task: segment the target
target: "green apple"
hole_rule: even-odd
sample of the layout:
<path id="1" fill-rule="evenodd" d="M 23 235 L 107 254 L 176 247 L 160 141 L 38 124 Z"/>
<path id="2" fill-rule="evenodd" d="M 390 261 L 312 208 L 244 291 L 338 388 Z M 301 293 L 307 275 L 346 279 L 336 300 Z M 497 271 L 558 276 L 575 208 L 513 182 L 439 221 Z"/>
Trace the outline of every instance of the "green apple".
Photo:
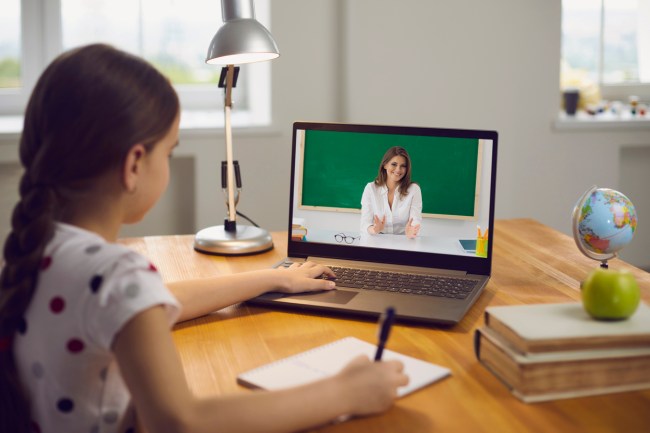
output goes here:
<path id="1" fill-rule="evenodd" d="M 581 285 L 582 303 L 588 314 L 597 319 L 612 320 L 619 320 L 628 318 L 635 312 L 640 302 L 640 289 L 633 275 L 626 271 L 615 271 L 603 268 L 597 268 L 591 272 Z"/>

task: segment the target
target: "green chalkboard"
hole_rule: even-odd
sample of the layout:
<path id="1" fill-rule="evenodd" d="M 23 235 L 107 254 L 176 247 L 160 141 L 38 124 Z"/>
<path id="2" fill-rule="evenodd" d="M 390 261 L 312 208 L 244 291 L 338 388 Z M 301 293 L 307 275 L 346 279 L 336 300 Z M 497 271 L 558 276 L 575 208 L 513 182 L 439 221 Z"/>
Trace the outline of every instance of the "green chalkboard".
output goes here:
<path id="1" fill-rule="evenodd" d="M 394 145 L 404 147 L 410 155 L 412 166 L 411 179 L 421 187 L 423 202 L 423 216 L 463 219 L 475 219 L 477 211 L 477 201 L 480 185 L 480 162 L 481 148 L 479 139 L 331 131 L 307 130 L 301 143 L 302 161 L 300 202 L 299 207 L 303 209 L 311 209 L 355 212 L 360 210 L 361 197 L 365 186 L 377 176 L 379 165 L 386 150 Z"/>

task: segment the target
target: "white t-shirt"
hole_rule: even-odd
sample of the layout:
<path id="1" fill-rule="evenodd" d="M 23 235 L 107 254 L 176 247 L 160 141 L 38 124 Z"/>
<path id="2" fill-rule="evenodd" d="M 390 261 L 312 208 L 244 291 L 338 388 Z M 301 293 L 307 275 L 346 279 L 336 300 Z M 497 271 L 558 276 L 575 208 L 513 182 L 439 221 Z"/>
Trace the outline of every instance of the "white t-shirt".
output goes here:
<path id="1" fill-rule="evenodd" d="M 130 395 L 122 379 L 111 349 L 114 337 L 129 320 L 142 311 L 157 305 L 165 306 L 170 326 L 174 324 L 180 313 L 180 305 L 164 285 L 160 275 L 149 261 L 135 252 L 121 245 L 108 243 L 96 234 L 65 224 L 57 224 L 54 237 L 46 247 L 35 293 L 25 315 L 24 327 L 16 334 L 14 348 L 19 375 L 30 396 L 32 417 L 36 432 L 77 433 L 126 433 L 135 429 L 133 413 L 129 408 Z"/>
<path id="2" fill-rule="evenodd" d="M 392 209 L 389 204 L 388 199 L 388 188 L 385 186 L 378 186 L 373 182 L 366 184 L 361 201 L 361 214 L 360 231 L 363 235 L 368 233 L 368 228 L 374 224 L 373 216 L 377 215 L 380 219 L 386 217 L 384 228 L 381 233 L 396 234 L 404 234 L 406 226 L 410 218 L 413 218 L 412 225 L 420 224 L 422 219 L 422 199 L 420 187 L 414 183 L 410 185 L 407 195 L 403 198 L 397 186 L 394 196 Z"/>

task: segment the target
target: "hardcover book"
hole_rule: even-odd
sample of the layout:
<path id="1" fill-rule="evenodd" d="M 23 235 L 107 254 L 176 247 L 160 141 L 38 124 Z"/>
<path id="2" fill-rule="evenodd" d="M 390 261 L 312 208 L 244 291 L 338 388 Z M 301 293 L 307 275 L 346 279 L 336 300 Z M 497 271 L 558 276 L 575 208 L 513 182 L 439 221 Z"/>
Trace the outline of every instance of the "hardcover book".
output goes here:
<path id="1" fill-rule="evenodd" d="M 541 304 L 488 307 L 485 312 L 485 326 L 497 333 L 515 349 L 521 353 L 528 353 L 596 349 L 607 349 L 641 347 L 650 347 L 650 308 L 642 302 L 635 313 L 628 320 L 610 321 L 595 320 L 586 313 L 579 302 L 556 304 Z"/>
<path id="2" fill-rule="evenodd" d="M 475 340 L 475 349 L 477 358 L 510 389 L 515 396 L 525 402 L 533 402 L 650 388 L 650 346 L 608 349 L 574 350 L 527 353 L 521 353 L 500 335 L 488 327 L 484 327 L 476 331 Z"/>
<path id="3" fill-rule="evenodd" d="M 485 312 L 485 326 L 477 330 L 475 336 L 475 353 L 480 362 L 510 388 L 514 395 L 526 402 L 532 402 L 650 388 L 650 308 L 642 302 L 633 317 L 618 321 L 602 321 L 591 318 L 579 302 L 556 304 L 543 304 L 488 307 Z"/>

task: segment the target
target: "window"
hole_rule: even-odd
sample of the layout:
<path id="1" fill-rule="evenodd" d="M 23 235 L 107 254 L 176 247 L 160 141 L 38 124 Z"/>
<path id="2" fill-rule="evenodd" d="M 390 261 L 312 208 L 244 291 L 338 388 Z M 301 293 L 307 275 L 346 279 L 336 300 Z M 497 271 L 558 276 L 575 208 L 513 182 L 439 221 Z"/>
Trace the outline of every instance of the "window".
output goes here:
<path id="1" fill-rule="evenodd" d="M 4 7 L 7 0 L 3 0 L 3 13 L 0 19 L 0 91 L 10 88 L 20 97 L 12 101 L 0 93 L 0 113 L 20 113 L 39 74 L 51 59 L 64 50 L 94 42 L 104 42 L 145 58 L 170 79 L 177 89 L 184 110 L 201 110 L 216 111 L 207 117 L 211 126 L 221 126 L 224 120 L 217 112 L 223 108 L 223 90 L 216 86 L 222 67 L 204 64 L 209 42 L 222 24 L 220 0 L 48 0 L 44 3 L 25 0 L 9 0 L 10 7 Z M 233 124 L 250 126 L 270 124 L 270 62 L 263 63 L 242 65 L 237 87 L 233 93 Z M 256 18 L 269 28 L 270 8 L 269 0 L 256 0 L 255 5 Z M 20 49 L 25 53 L 31 53 L 21 71 Z M 24 16 L 21 29 L 21 9 Z"/>
<path id="2" fill-rule="evenodd" d="M 629 95 L 636 95 L 648 100 L 650 96 L 650 0 L 562 0 L 562 85 L 588 86 L 591 82 L 598 87 L 603 98 L 626 100 Z"/>
<path id="3" fill-rule="evenodd" d="M 3 2 L 0 18 L 0 89 L 16 89 L 21 87 L 21 58 L 20 35 L 20 0 L 8 0 Z"/>

